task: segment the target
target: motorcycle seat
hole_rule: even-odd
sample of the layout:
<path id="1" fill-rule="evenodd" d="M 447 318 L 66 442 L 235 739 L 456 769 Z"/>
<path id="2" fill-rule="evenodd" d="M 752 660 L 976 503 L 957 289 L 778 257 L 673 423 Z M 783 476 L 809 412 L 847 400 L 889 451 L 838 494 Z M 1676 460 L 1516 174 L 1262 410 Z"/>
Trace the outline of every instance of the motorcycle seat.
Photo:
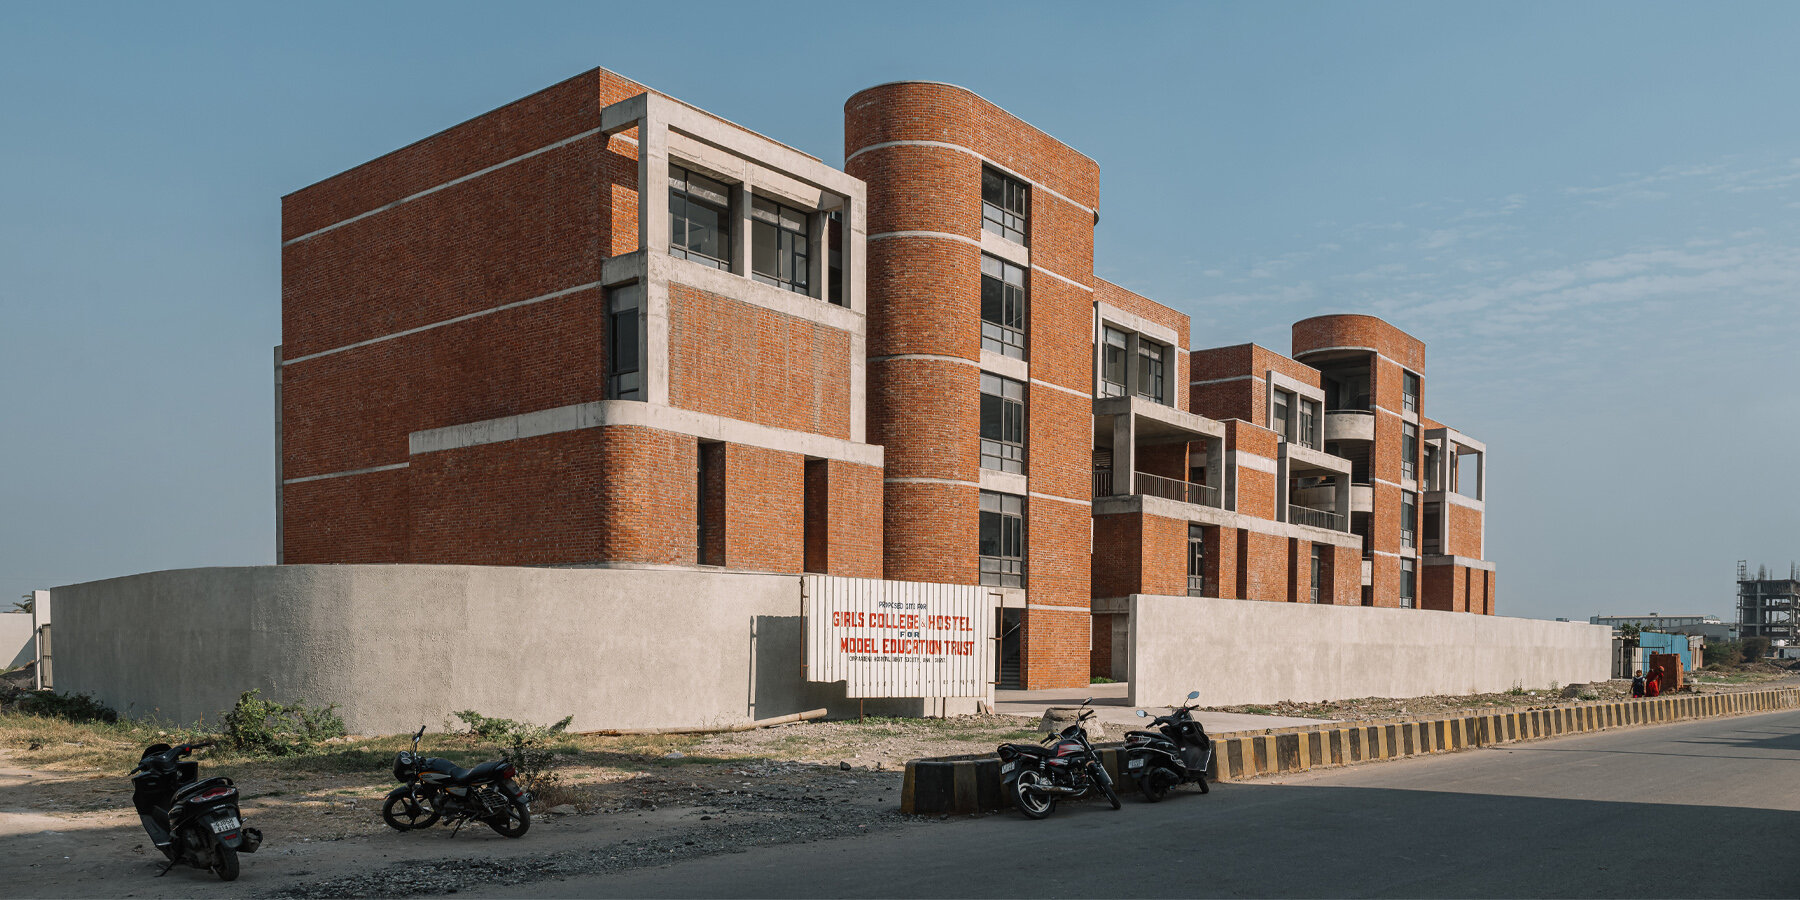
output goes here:
<path id="1" fill-rule="evenodd" d="M 1167 741 L 1168 737 L 1160 732 L 1139 730 L 1133 730 L 1126 733 L 1126 737 L 1141 736 L 1153 739 Z"/>
<path id="2" fill-rule="evenodd" d="M 1056 754 L 1054 748 L 1041 745 L 1029 744 L 1021 744 L 1008 745 L 1023 755 L 1043 757 L 1052 757 Z"/>
<path id="3" fill-rule="evenodd" d="M 505 765 L 505 760 L 498 760 L 485 762 L 471 769 L 464 769 L 444 758 L 430 758 L 426 763 L 426 770 L 448 774 L 454 784 L 464 784 L 497 779 L 499 770 Z"/>

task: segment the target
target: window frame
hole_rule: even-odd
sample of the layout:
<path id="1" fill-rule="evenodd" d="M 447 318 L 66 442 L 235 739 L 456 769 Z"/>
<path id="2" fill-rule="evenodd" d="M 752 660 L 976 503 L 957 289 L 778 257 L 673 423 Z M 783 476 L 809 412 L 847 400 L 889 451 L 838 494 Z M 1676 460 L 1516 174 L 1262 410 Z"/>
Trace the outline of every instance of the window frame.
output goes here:
<path id="1" fill-rule="evenodd" d="M 1137 341 L 1136 355 L 1138 366 L 1139 383 L 1135 387 L 1135 394 L 1160 404 L 1170 403 L 1164 393 L 1168 387 L 1169 347 L 1159 342 L 1149 340 L 1139 335 Z M 1154 391 L 1148 385 L 1154 377 Z M 1154 373 L 1149 369 L 1153 364 L 1155 368 Z"/>
<path id="2" fill-rule="evenodd" d="M 1402 409 L 1406 412 L 1418 413 L 1420 408 L 1422 380 L 1419 375 L 1409 370 L 1403 370 L 1402 379 Z"/>
<path id="3" fill-rule="evenodd" d="M 1310 548 L 1310 602 L 1316 604 L 1320 602 L 1322 582 L 1322 546 L 1317 543 L 1313 543 Z"/>
<path id="4" fill-rule="evenodd" d="M 1024 475 L 1027 437 L 1026 387 L 1023 382 L 983 370 L 980 374 L 980 462 L 981 468 Z M 990 435 L 990 411 L 997 413 L 993 426 L 994 434 Z"/>
<path id="5" fill-rule="evenodd" d="M 1280 389 L 1274 390 L 1269 413 L 1269 428 L 1284 440 L 1292 440 L 1294 409 L 1297 399 L 1295 392 Z"/>
<path id="6" fill-rule="evenodd" d="M 1025 587 L 1026 528 L 1026 514 L 1025 497 L 986 490 L 980 492 L 978 534 L 979 584 L 1006 587 Z M 994 531 L 994 544 L 989 544 L 990 520 Z M 1016 555 L 1008 554 L 1007 549 L 1016 550 Z M 996 553 L 985 552 L 991 549 L 1000 551 Z"/>
<path id="7" fill-rule="evenodd" d="M 811 267 L 812 213 L 783 203 L 776 199 L 752 193 L 750 208 L 749 274 L 753 280 L 807 296 L 812 296 Z M 774 238 L 775 273 L 768 273 L 759 268 L 759 251 L 758 236 L 770 234 Z M 780 269 L 784 263 L 791 269 L 791 277 L 783 278 Z M 764 205 L 774 207 L 773 211 L 762 209 Z M 788 225 L 789 215 L 797 225 Z"/>
<path id="8" fill-rule="evenodd" d="M 1188 583 L 1188 596 L 1205 596 L 1205 531 L 1204 526 L 1191 522 L 1188 527 L 1188 552 L 1187 561 Z"/>
<path id="9" fill-rule="evenodd" d="M 631 282 L 606 289 L 607 316 L 606 321 L 607 363 L 606 395 L 608 399 L 633 400 L 646 400 L 645 346 L 646 334 L 643 321 L 644 291 L 641 282 Z M 632 334 L 629 342 L 631 353 L 631 365 L 628 369 L 621 366 L 622 360 L 619 322 L 630 321 Z"/>
<path id="10" fill-rule="evenodd" d="M 1105 397 L 1115 397 L 1128 396 L 1130 372 L 1130 332 L 1102 324 L 1100 359 L 1100 396 Z M 1119 378 L 1116 382 L 1109 377 L 1110 370 L 1116 366 Z M 1117 351 L 1116 360 L 1109 356 L 1113 350 Z M 1112 342 L 1116 335 L 1118 343 Z"/>
<path id="11" fill-rule="evenodd" d="M 669 255 L 728 272 L 734 271 L 731 259 L 735 229 L 734 186 L 675 161 L 669 164 L 669 202 L 670 232 Z M 718 213 L 717 240 L 724 256 L 716 256 L 694 248 L 691 238 L 696 228 L 686 208 L 691 204 Z M 707 185 L 693 185 L 695 177 L 717 187 L 723 202 L 717 202 L 695 192 L 711 190 Z M 679 225 L 683 236 L 678 240 L 674 234 Z"/>
<path id="12" fill-rule="evenodd" d="M 1026 359 L 1026 333 L 1029 311 L 1029 277 L 1025 268 L 994 255 L 983 253 L 981 257 L 981 349 L 1016 359 Z M 989 319 L 990 282 L 994 283 L 1000 320 Z M 1016 272 L 1017 280 L 1011 278 Z"/>
<path id="13" fill-rule="evenodd" d="M 1400 575 L 1399 596 L 1401 608 L 1416 608 L 1417 600 L 1417 565 L 1414 559 L 1402 557 L 1400 561 Z"/>
<path id="14" fill-rule="evenodd" d="M 1401 447 L 1402 465 L 1401 478 L 1417 481 L 1417 473 L 1419 450 L 1419 429 L 1415 423 L 1407 422 L 1402 422 L 1402 443 Z"/>
<path id="15" fill-rule="evenodd" d="M 1401 507 L 1401 548 L 1417 549 L 1418 545 L 1417 534 L 1419 508 L 1418 493 L 1413 491 L 1403 491 Z"/>
<path id="16" fill-rule="evenodd" d="M 1030 209 L 1030 189 L 1027 183 L 990 166 L 983 166 L 981 176 L 982 230 L 1022 245 L 1028 245 Z M 997 189 L 997 196 L 990 198 L 990 185 Z"/>

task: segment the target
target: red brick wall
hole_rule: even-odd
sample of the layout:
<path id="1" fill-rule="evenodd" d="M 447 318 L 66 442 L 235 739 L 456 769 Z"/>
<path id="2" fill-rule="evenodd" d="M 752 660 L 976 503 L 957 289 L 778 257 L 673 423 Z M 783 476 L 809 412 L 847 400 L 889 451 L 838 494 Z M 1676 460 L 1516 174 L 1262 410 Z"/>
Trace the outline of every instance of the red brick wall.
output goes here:
<path id="1" fill-rule="evenodd" d="M 1097 614 L 1092 617 L 1092 645 L 1089 662 L 1091 674 L 1095 676 L 1112 677 L 1112 629 L 1115 616 L 1111 614 Z"/>
<path id="2" fill-rule="evenodd" d="M 882 468 L 839 461 L 826 461 L 823 466 L 828 473 L 829 507 L 825 529 L 828 542 L 825 572 L 829 574 L 850 577 L 883 578 L 882 500 L 883 496 Z"/>
<path id="3" fill-rule="evenodd" d="M 1248 581 L 1244 591 L 1244 599 L 1271 601 L 1286 601 L 1288 594 L 1288 539 L 1279 536 L 1255 532 L 1246 532 Z"/>
<path id="4" fill-rule="evenodd" d="M 1425 344 L 1377 317 L 1364 315 L 1327 315 L 1306 319 L 1294 324 L 1292 330 L 1294 356 L 1299 357 L 1309 351 L 1335 347 L 1360 347 L 1373 349 L 1417 373 L 1423 374 L 1425 362 Z"/>
<path id="5" fill-rule="evenodd" d="M 1448 517 L 1448 539 L 1443 553 L 1482 559 L 1482 512 L 1447 500 L 1443 505 L 1444 514 Z"/>
<path id="6" fill-rule="evenodd" d="M 407 561 L 407 506 L 409 475 L 407 468 L 292 484 L 284 487 L 283 519 L 285 562 L 289 564 L 318 563 L 395 563 Z"/>
<path id="7" fill-rule="evenodd" d="M 848 439 L 850 435 L 850 333 L 681 284 L 670 284 L 670 404 L 677 407 L 775 427 Z"/>
<path id="8" fill-rule="evenodd" d="M 1446 611 L 1467 611 L 1469 599 L 1467 593 L 1468 571 L 1465 567 L 1450 565 L 1421 566 L 1420 577 L 1419 608 Z"/>
<path id="9" fill-rule="evenodd" d="M 738 444 L 726 444 L 725 503 L 726 529 L 726 553 L 724 565 L 730 568 L 795 573 L 803 569 L 804 525 L 804 457 L 797 454 Z"/>
<path id="10" fill-rule="evenodd" d="M 1177 409 L 1189 410 L 1188 394 L 1190 375 L 1190 355 L 1187 351 L 1190 339 L 1190 318 L 1182 313 L 1105 280 L 1096 278 L 1094 282 L 1094 299 L 1172 329 L 1176 332 L 1177 341 L 1172 353 L 1174 365 L 1169 375 L 1176 392 L 1170 399 L 1170 405 Z"/>
<path id="11" fill-rule="evenodd" d="M 1093 597 L 1123 597 L 1134 593 L 1169 596 L 1187 596 L 1187 521 L 1140 513 L 1124 513 L 1093 517 L 1094 547 L 1091 582 Z"/>

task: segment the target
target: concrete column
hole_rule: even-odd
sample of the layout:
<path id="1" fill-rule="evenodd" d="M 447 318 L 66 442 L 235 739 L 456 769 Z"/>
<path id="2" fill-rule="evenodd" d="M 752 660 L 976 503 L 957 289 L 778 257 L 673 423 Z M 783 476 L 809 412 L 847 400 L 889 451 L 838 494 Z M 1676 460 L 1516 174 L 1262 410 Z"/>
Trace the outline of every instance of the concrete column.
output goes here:
<path id="1" fill-rule="evenodd" d="M 746 277 L 750 277 L 750 238 L 752 226 L 751 207 L 753 191 L 747 179 L 733 191 L 733 206 L 735 211 L 730 260 L 731 272 Z"/>
<path id="2" fill-rule="evenodd" d="M 661 124 L 653 121 L 647 115 L 637 122 L 639 135 L 638 144 L 639 226 L 640 248 L 656 253 L 667 254 L 670 232 L 667 131 Z"/>
<path id="3" fill-rule="evenodd" d="M 829 243 L 827 234 L 829 218 L 827 211 L 815 211 L 808 214 L 808 280 L 810 296 L 827 303 L 831 302 L 826 275 L 828 268 Z"/>
<path id="4" fill-rule="evenodd" d="M 1128 411 L 1115 416 L 1113 424 L 1113 489 L 1115 494 L 1135 494 L 1135 417 Z"/>
<path id="5" fill-rule="evenodd" d="M 1276 461 L 1275 512 L 1276 521 L 1291 522 L 1290 497 L 1290 488 L 1289 483 L 1291 464 L 1287 453 L 1289 444 L 1284 440 L 1279 445 L 1278 457 Z"/>
<path id="6" fill-rule="evenodd" d="M 1335 513 L 1341 517 L 1343 531 L 1350 531 L 1350 517 L 1351 513 L 1350 496 L 1351 492 L 1350 477 L 1347 473 L 1338 473 L 1333 477 L 1335 505 Z"/>

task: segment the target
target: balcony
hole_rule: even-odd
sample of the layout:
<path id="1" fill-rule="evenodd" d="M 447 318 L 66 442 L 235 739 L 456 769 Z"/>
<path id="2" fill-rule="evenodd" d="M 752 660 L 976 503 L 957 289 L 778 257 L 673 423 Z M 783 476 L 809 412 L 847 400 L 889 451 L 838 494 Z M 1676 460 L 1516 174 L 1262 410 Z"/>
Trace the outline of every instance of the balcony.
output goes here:
<path id="1" fill-rule="evenodd" d="M 1347 531 L 1347 526 L 1345 517 L 1331 511 L 1289 503 L 1289 521 L 1294 524 L 1337 531 Z"/>
<path id="2" fill-rule="evenodd" d="M 1158 497 L 1176 501 L 1222 509 L 1221 493 L 1216 487 L 1139 472 L 1135 472 L 1131 493 Z M 1114 473 L 1111 469 L 1098 468 L 1093 470 L 1094 498 L 1118 496 L 1125 492 L 1116 491 Z"/>
<path id="3" fill-rule="evenodd" d="M 1326 441 L 1372 441 L 1374 437 L 1374 412 L 1367 410 L 1329 410 L 1325 413 L 1324 436 Z"/>

